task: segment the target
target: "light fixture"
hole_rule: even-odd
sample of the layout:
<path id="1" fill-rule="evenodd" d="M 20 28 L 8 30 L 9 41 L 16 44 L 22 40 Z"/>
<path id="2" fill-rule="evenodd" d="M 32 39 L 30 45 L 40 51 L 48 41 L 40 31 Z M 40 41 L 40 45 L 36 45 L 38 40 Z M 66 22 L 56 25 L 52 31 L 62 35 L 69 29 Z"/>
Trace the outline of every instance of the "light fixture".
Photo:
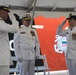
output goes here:
<path id="1" fill-rule="evenodd" d="M 67 28 L 69 27 L 65 27 L 65 30 L 69 29 Z"/>
<path id="2" fill-rule="evenodd" d="M 43 25 L 32 25 L 32 28 L 41 29 L 45 28 L 44 27 Z"/>

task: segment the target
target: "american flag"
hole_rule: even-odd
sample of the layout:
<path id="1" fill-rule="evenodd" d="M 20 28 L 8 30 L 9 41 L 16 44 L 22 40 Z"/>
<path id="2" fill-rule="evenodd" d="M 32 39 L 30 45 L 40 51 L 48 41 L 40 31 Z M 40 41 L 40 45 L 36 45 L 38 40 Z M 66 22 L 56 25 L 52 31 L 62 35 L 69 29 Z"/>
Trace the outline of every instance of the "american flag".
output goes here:
<path id="1" fill-rule="evenodd" d="M 67 46 L 67 41 L 62 41 L 62 46 L 65 47 Z"/>

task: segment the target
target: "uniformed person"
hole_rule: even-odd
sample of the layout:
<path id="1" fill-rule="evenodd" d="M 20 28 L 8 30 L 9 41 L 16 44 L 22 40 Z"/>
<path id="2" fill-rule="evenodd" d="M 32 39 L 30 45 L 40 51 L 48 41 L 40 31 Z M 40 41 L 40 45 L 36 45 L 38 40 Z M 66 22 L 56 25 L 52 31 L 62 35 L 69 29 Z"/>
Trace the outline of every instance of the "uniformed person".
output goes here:
<path id="1" fill-rule="evenodd" d="M 72 15 L 72 13 L 69 17 L 69 18 L 66 19 L 62 24 L 58 26 L 57 33 L 57 35 L 64 36 L 66 36 L 67 40 L 67 48 L 65 56 L 66 54 L 66 62 L 70 75 L 76 75 L 76 15 Z M 62 30 L 62 29 L 66 22 L 67 19 L 69 23 L 69 28 L 66 30 Z"/>
<path id="2" fill-rule="evenodd" d="M 30 15 L 25 15 L 27 16 L 22 17 L 22 22 L 23 26 L 22 24 L 18 32 L 18 34 L 17 32 L 14 36 L 14 47 L 17 59 L 20 63 L 21 67 L 20 65 L 20 75 L 28 75 L 26 74 L 30 75 L 34 75 L 34 70 L 35 62 L 35 58 L 40 56 L 40 48 L 37 34 L 35 29 L 31 28 L 31 27 L 30 23 L 31 19 Z"/>
<path id="3" fill-rule="evenodd" d="M 15 19 L 15 18 L 11 13 L 10 15 L 9 7 L 4 5 L 0 5 L 0 75 L 9 75 L 9 71 L 10 61 L 10 49 L 9 42 L 8 33 L 13 33 L 17 32 L 18 28 L 18 23 Z M 8 16 L 9 16 L 12 22 L 12 25 L 5 23 L 4 19 L 5 20 L 7 20 Z"/>

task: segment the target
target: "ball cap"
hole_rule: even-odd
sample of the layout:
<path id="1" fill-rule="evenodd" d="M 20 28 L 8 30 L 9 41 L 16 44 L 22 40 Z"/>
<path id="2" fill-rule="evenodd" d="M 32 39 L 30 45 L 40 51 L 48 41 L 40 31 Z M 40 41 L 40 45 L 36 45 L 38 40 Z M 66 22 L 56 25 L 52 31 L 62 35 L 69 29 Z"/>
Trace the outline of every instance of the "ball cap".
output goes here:
<path id="1" fill-rule="evenodd" d="M 9 5 L 0 5 L 0 10 L 4 10 L 10 12 L 9 9 Z"/>
<path id="2" fill-rule="evenodd" d="M 68 16 L 67 20 L 73 19 L 76 20 L 76 15 L 69 14 L 69 18 Z"/>

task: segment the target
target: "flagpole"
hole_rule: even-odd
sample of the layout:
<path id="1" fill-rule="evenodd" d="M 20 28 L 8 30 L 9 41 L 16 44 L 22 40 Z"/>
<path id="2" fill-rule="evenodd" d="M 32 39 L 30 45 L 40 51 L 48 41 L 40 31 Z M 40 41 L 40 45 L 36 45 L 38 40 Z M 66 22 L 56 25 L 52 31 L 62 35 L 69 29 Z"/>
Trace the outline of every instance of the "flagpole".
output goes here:
<path id="1" fill-rule="evenodd" d="M 31 22 L 30 23 L 31 27 L 32 27 L 34 16 L 36 4 L 36 0 L 34 0 L 33 12 L 32 15 Z"/>

